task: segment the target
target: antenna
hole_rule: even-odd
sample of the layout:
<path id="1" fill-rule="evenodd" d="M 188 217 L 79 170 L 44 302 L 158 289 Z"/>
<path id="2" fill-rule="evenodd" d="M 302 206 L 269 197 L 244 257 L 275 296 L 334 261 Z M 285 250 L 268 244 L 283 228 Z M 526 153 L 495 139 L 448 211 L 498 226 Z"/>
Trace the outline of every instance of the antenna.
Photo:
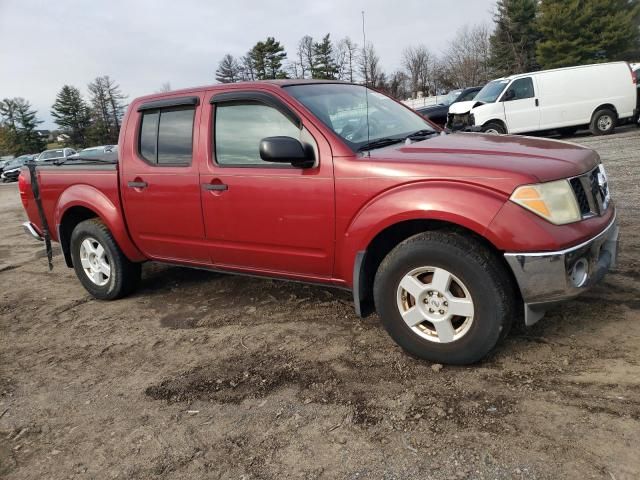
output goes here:
<path id="1" fill-rule="evenodd" d="M 366 42 L 365 21 L 365 13 L 366 12 L 362 11 L 362 22 L 363 44 L 364 65 L 365 83 L 365 89 L 366 111 L 367 133 L 367 144 L 370 143 L 370 137 L 369 116 L 368 93 L 368 86 L 367 69 L 368 65 L 367 58 L 367 46 Z M 367 154 L 370 158 L 370 150 L 367 150 Z"/>

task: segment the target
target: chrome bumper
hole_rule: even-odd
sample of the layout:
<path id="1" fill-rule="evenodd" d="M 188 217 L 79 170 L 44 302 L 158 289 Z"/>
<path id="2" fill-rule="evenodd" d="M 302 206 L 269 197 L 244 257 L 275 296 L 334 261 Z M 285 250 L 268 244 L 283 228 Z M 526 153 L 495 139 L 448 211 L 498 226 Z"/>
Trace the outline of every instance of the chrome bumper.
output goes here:
<path id="1" fill-rule="evenodd" d="M 40 241 L 44 240 L 42 236 L 39 234 L 37 230 L 31 222 L 23 222 L 22 225 L 25 232 L 29 234 L 34 238 Z"/>
<path id="2" fill-rule="evenodd" d="M 584 243 L 561 251 L 532 253 L 505 253 L 505 257 L 514 274 L 525 304 L 525 325 L 532 325 L 543 317 L 547 308 L 563 301 L 577 296 L 602 279 L 606 272 L 617 263 L 619 229 L 615 219 L 598 235 Z"/>

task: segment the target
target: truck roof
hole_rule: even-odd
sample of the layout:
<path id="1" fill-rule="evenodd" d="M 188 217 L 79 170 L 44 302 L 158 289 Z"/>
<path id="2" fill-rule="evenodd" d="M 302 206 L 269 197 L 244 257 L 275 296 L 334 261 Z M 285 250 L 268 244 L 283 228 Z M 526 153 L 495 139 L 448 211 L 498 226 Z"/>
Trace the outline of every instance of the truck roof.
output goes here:
<path id="1" fill-rule="evenodd" d="M 138 97 L 134 100 L 145 100 L 163 97 L 169 97 L 178 94 L 191 94 L 205 90 L 226 89 L 230 87 L 234 88 L 239 87 L 264 87 L 266 84 L 274 87 L 282 87 L 296 85 L 321 84 L 334 84 L 359 85 L 355 83 L 337 80 L 303 79 L 269 79 L 267 80 L 247 81 L 232 83 L 223 83 L 190 87 L 182 89 L 172 90 L 168 92 L 155 93 Z"/>

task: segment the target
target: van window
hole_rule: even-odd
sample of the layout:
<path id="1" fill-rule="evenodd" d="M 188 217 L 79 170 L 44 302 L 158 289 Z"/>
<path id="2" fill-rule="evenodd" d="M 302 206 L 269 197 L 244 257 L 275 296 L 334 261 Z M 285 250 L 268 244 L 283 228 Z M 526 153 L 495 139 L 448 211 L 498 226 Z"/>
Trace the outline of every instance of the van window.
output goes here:
<path id="1" fill-rule="evenodd" d="M 195 109 L 191 107 L 174 107 L 144 112 L 139 135 L 139 151 L 141 156 L 150 163 L 160 165 L 190 165 L 192 160 L 193 124 Z"/>
<path id="2" fill-rule="evenodd" d="M 515 95 L 511 100 L 517 100 L 522 99 L 531 98 L 535 96 L 532 78 L 530 77 L 524 77 L 526 78 L 521 78 L 514 81 L 508 89 L 514 91 Z"/>

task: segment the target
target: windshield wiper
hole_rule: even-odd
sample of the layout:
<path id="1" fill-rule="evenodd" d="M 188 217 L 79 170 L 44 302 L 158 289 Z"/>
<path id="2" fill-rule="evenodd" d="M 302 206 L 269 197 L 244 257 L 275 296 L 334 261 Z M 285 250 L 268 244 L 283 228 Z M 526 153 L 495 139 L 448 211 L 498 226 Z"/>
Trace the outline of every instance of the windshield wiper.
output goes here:
<path id="1" fill-rule="evenodd" d="M 405 140 L 402 138 L 380 138 L 367 143 L 358 148 L 358 151 L 370 150 L 375 148 L 379 148 L 390 145 L 403 142 Z"/>
<path id="2" fill-rule="evenodd" d="M 408 139 L 415 139 L 440 134 L 437 131 L 429 129 L 422 129 L 412 133 L 406 137 L 405 136 L 405 141 L 408 137 Z"/>

